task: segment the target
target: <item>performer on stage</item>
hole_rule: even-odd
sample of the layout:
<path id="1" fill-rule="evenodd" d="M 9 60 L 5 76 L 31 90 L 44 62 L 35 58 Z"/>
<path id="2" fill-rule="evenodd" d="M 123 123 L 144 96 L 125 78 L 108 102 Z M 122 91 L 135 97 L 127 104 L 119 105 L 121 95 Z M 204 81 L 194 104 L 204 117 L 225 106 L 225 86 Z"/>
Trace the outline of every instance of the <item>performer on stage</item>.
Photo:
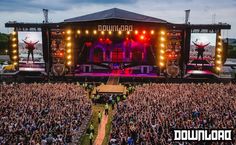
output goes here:
<path id="1" fill-rule="evenodd" d="M 34 63 L 34 57 L 33 52 L 35 48 L 35 46 L 39 41 L 33 43 L 32 41 L 28 42 L 25 41 L 25 40 L 21 40 L 26 44 L 25 48 L 28 49 L 28 53 L 27 62 L 28 64 L 30 53 L 32 56 L 32 60 Z"/>
<path id="2" fill-rule="evenodd" d="M 203 59 L 203 54 L 205 50 L 205 46 L 206 48 L 210 43 L 209 41 L 209 43 L 204 45 L 202 42 L 199 44 L 196 43 L 192 41 L 193 43 L 196 47 L 195 51 L 199 52 L 198 53 L 197 55 L 197 59 L 198 61 L 200 56 L 202 61 Z M 196 42 L 198 41 L 197 39 Z"/>

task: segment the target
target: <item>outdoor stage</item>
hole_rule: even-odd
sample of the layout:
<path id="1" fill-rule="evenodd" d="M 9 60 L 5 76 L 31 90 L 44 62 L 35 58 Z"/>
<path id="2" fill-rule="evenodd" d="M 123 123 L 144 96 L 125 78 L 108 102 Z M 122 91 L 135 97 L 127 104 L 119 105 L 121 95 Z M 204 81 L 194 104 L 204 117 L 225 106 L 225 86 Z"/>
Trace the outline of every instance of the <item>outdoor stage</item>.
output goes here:
<path id="1" fill-rule="evenodd" d="M 15 66 L 17 71 L 26 71 L 30 73 L 36 71 L 45 73 L 49 79 L 56 79 L 81 80 L 85 81 L 89 80 L 102 82 L 106 81 L 110 77 L 120 76 L 120 83 L 124 80 L 132 81 L 139 80 L 148 82 L 153 81 L 157 81 L 160 79 L 185 79 L 185 77 L 192 76 L 196 73 L 198 77 L 220 76 L 226 57 L 227 44 L 222 35 L 222 30 L 232 29 L 229 24 L 179 24 L 171 23 L 165 20 L 136 13 L 116 8 L 106 10 L 82 16 L 67 19 L 62 22 L 58 23 L 39 24 L 33 23 L 6 23 L 6 27 L 14 27 L 9 44 L 11 47 L 11 54 L 12 62 Z M 27 60 L 27 47 L 24 38 L 28 41 L 37 40 L 38 44 L 35 43 L 35 54 L 37 54 L 37 63 L 26 65 L 22 63 L 22 60 Z M 37 65 L 40 61 L 43 65 Z"/>

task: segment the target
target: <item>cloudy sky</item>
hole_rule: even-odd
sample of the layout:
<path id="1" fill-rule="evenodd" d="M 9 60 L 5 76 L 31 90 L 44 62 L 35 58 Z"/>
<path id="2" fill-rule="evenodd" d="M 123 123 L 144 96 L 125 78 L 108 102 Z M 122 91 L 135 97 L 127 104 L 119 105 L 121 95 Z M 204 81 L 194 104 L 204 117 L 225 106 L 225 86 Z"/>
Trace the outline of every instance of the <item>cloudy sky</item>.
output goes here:
<path id="1" fill-rule="evenodd" d="M 231 30 L 223 32 L 224 37 L 232 37 L 236 38 L 236 0 L 0 0 L 0 32 L 8 33 L 12 30 L 4 28 L 4 23 L 9 21 L 26 22 L 42 22 L 43 16 L 42 9 L 45 8 L 49 9 L 49 22 L 59 22 L 64 20 L 70 18 L 116 7 L 119 8 L 159 18 L 175 23 L 184 23 L 184 10 L 191 9 L 190 20 L 191 24 L 212 24 L 214 21 L 213 17 L 215 17 L 215 22 L 223 22 L 231 24 L 232 28 Z"/>

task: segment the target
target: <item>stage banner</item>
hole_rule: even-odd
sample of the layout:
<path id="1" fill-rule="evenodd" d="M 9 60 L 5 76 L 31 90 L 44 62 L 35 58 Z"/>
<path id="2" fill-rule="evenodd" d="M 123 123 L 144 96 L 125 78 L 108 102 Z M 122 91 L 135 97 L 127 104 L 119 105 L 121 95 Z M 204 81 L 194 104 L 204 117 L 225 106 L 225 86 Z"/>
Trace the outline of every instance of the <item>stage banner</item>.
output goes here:
<path id="1" fill-rule="evenodd" d="M 42 37 L 42 33 L 40 32 L 21 31 L 20 31 L 18 33 L 19 59 L 19 70 L 22 71 L 45 71 L 45 63 L 43 57 L 43 50 Z"/>

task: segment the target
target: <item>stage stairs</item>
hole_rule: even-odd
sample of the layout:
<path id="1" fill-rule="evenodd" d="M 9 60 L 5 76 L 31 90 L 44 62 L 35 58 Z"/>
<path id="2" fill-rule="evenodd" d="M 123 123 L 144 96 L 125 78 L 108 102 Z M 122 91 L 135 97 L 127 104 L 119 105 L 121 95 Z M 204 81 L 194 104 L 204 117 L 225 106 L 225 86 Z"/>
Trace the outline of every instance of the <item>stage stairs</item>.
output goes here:
<path id="1" fill-rule="evenodd" d="M 99 86 L 95 88 L 94 89 L 92 93 L 93 94 L 98 94 L 96 93 L 100 94 L 98 93 L 103 94 L 105 93 L 108 94 L 106 93 L 111 94 L 126 94 L 126 87 L 123 85 L 119 84 L 119 78 L 121 77 L 117 76 L 110 76 L 106 84 L 102 84 Z"/>

